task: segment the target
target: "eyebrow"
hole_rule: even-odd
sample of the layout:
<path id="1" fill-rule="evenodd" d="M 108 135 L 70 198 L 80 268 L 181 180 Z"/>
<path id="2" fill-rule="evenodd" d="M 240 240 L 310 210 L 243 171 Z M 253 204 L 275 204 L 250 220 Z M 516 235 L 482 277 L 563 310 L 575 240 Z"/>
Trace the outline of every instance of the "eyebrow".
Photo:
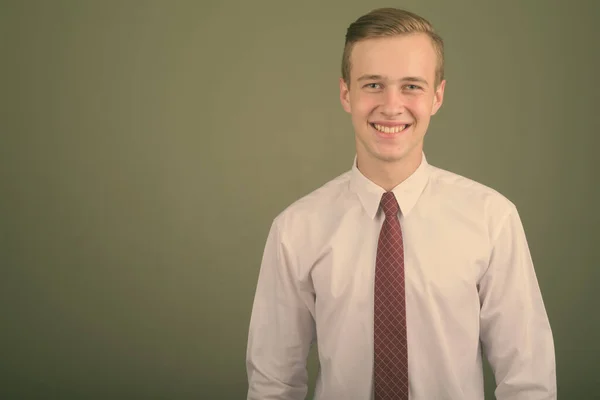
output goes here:
<path id="1" fill-rule="evenodd" d="M 400 79 L 401 82 L 411 82 L 420 83 L 428 87 L 428 83 L 424 78 L 415 76 L 408 76 L 410 77 L 405 77 Z M 366 74 L 358 78 L 358 81 L 373 80 L 386 80 L 385 76 L 379 75 L 370 75 Z"/>

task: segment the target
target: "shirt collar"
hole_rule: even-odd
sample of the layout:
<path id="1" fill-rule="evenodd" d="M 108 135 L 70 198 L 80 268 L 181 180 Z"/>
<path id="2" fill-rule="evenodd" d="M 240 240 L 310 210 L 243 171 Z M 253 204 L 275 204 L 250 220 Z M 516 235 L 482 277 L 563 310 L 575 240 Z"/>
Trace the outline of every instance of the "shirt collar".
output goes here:
<path id="1" fill-rule="evenodd" d="M 401 211 L 404 216 L 408 215 L 418 200 L 428 181 L 429 175 L 429 165 L 423 152 L 421 163 L 414 173 L 394 188 L 392 190 L 398 202 Z M 385 190 L 364 176 L 357 166 L 357 159 L 355 155 L 351 172 L 350 189 L 357 194 L 367 214 L 370 218 L 374 218 L 377 214 L 382 196 Z"/>

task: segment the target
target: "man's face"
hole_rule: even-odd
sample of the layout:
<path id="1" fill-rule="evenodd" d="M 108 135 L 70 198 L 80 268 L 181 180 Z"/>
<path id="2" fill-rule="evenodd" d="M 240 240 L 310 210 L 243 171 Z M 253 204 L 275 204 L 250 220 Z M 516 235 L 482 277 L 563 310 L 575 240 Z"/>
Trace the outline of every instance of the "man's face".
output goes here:
<path id="1" fill-rule="evenodd" d="M 390 37 L 367 39 L 355 44 L 350 57 L 351 65 L 349 86 L 340 78 L 340 96 L 343 107 L 351 116 L 355 132 L 357 155 L 361 163 L 396 162 L 420 157 L 424 136 L 427 130 L 431 116 L 435 114 L 442 104 L 445 80 L 435 87 L 435 75 L 437 63 L 437 57 L 430 38 L 423 33 Z"/>

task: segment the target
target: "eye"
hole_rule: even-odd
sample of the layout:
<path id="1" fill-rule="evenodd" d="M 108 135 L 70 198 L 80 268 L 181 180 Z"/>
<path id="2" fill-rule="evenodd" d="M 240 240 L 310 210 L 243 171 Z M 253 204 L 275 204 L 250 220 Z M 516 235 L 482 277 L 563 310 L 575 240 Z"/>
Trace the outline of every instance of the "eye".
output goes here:
<path id="1" fill-rule="evenodd" d="M 421 89 L 421 87 L 417 85 L 413 84 L 410 84 L 405 86 L 408 90 L 417 90 Z"/>
<path id="2" fill-rule="evenodd" d="M 382 85 L 378 83 L 369 83 L 363 86 L 363 87 L 367 89 L 378 90 L 376 89 L 381 89 Z"/>

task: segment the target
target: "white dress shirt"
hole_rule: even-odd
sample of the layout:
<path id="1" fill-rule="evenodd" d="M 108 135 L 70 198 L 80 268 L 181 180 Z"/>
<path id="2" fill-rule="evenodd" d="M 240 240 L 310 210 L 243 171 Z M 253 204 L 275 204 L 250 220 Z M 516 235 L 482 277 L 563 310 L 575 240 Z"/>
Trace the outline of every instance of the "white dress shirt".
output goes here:
<path id="1" fill-rule="evenodd" d="M 497 384 L 496 397 L 502 400 L 531 400 L 556 399 L 556 380 L 553 338 L 522 225 L 516 207 L 501 194 L 481 184 L 428 164 L 424 154 L 422 164 L 409 178 L 393 189 L 401 209 L 399 216 L 404 240 L 410 395 L 411 400 L 484 400 L 482 349 L 492 366 Z M 295 202 L 275 218 L 266 242 L 251 316 L 246 361 L 249 385 L 248 400 L 305 399 L 307 392 L 307 357 L 312 343 L 317 342 L 320 365 L 314 400 L 367 400 L 373 398 L 374 317 L 374 274 L 378 238 L 384 217 L 379 205 L 384 190 L 365 177 L 357 168 L 355 159 L 352 169 Z"/>

